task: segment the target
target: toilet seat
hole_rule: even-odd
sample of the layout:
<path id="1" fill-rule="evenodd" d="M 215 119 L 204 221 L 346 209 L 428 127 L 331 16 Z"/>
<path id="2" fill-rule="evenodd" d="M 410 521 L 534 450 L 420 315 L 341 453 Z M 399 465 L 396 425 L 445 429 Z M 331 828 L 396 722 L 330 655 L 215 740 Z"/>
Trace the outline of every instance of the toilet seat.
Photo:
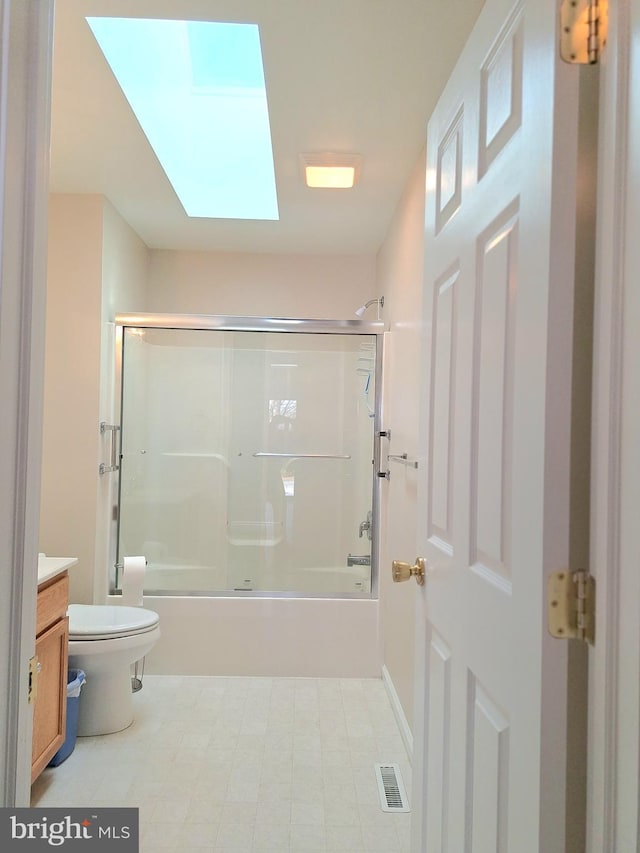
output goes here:
<path id="1" fill-rule="evenodd" d="M 138 607 L 111 605 L 95 605 L 69 604 L 67 611 L 69 619 L 69 640 L 102 640 L 142 634 L 153 630 L 159 624 L 159 617 L 156 612 Z"/>

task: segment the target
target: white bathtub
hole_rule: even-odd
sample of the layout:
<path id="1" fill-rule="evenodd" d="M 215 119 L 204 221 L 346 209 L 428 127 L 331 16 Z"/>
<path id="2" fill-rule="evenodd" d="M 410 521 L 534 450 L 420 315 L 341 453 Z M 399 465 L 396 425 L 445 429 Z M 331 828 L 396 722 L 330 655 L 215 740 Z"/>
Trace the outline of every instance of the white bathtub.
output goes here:
<path id="1" fill-rule="evenodd" d="M 157 612 L 160 618 L 161 638 L 146 658 L 145 671 L 151 674 L 216 675 L 233 676 L 380 677 L 382 665 L 378 599 L 360 599 L 179 596 L 144 596 L 144 606 Z"/>
<path id="2" fill-rule="evenodd" d="M 380 677 L 382 664 L 378 600 L 368 596 L 345 598 L 227 594 L 222 596 L 186 594 L 198 587 L 190 585 L 203 578 L 197 571 L 189 579 L 190 589 L 183 594 L 144 595 L 144 607 L 157 611 L 160 617 L 161 638 L 145 660 L 145 671 L 151 674 L 340 677 Z M 321 596 L 323 591 L 334 592 L 339 580 L 347 587 L 344 592 L 354 594 L 354 584 L 368 584 L 369 567 L 353 566 L 340 571 L 334 569 L 314 569 L 298 575 Z M 154 579 L 163 579 L 163 585 L 185 581 L 189 570 L 177 568 L 178 577 L 171 576 L 169 569 L 150 566 L 145 585 L 149 590 Z"/>

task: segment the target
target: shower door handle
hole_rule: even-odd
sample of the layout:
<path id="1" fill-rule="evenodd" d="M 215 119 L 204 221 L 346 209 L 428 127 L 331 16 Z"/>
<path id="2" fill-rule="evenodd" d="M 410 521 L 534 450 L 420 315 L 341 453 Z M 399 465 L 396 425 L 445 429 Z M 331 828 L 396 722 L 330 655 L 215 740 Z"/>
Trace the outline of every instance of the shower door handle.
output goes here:
<path id="1" fill-rule="evenodd" d="M 110 465 L 106 465 L 105 463 L 100 463 L 99 468 L 99 474 L 102 475 L 102 474 L 119 470 L 117 455 L 117 433 L 120 429 L 120 425 L 108 424 L 105 422 L 100 422 L 100 433 L 103 434 L 107 431 L 111 431 L 111 444 Z"/>
<path id="2" fill-rule="evenodd" d="M 381 469 L 382 450 L 381 449 L 381 438 L 391 439 L 391 430 L 389 429 L 377 431 L 375 435 L 376 439 L 374 450 L 374 461 L 375 471 L 377 478 L 390 480 L 390 471 Z"/>
<path id="3" fill-rule="evenodd" d="M 402 561 L 394 560 L 392 564 L 392 576 L 394 582 L 403 582 L 408 580 L 412 577 L 414 577 L 418 585 L 424 585 L 425 581 L 426 567 L 426 559 L 422 557 L 418 557 L 413 565 Z"/>

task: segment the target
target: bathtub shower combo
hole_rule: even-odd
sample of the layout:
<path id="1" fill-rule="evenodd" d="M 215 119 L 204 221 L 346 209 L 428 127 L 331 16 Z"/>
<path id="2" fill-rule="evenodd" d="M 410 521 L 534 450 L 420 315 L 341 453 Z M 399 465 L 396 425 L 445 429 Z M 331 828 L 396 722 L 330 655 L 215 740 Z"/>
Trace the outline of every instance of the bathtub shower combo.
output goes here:
<path id="1" fill-rule="evenodd" d="M 110 582 L 112 595 L 120 589 L 124 556 L 146 556 L 145 596 L 373 598 L 376 594 L 378 550 L 377 528 L 380 457 L 380 374 L 382 359 L 382 322 L 286 320 L 179 315 L 119 315 L 116 322 L 117 378 L 120 429 L 112 434 L 119 447 L 119 496 L 113 515 L 115 557 Z"/>

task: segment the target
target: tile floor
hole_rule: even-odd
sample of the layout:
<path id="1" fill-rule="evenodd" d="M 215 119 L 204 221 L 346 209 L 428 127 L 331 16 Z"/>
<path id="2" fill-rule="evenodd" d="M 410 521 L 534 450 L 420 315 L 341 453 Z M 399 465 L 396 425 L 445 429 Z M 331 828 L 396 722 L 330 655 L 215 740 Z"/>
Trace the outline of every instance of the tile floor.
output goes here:
<path id="1" fill-rule="evenodd" d="M 411 769 L 382 680 L 370 679 L 177 677 L 145 675 L 143 689 L 134 696 L 136 719 L 128 730 L 107 736 L 77 739 L 74 751 L 59 767 L 46 769 L 32 787 L 32 806 L 137 806 L 140 811 L 140 850 L 144 853 L 207 851 L 242 853 L 305 853 L 309 851 L 348 851 L 352 853 L 406 853 L 409 849 L 410 813 L 389 814 L 381 810 L 374 770 L 374 763 L 399 763 L 405 785 L 410 794 Z"/>

